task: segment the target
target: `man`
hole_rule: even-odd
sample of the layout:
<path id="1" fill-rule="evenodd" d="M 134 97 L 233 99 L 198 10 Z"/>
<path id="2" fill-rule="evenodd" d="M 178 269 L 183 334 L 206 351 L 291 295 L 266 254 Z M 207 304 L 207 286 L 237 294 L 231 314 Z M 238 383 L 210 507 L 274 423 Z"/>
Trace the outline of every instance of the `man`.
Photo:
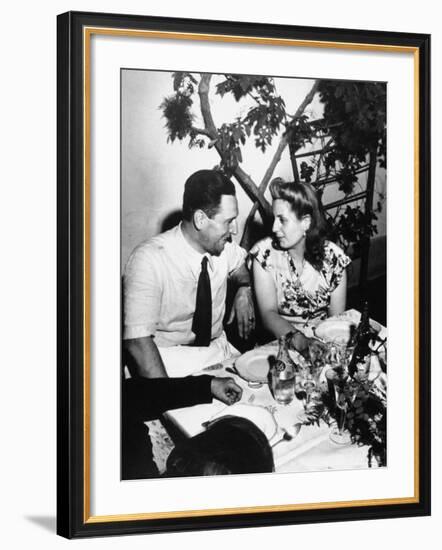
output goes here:
<path id="1" fill-rule="evenodd" d="M 238 206 L 233 183 L 222 173 L 214 170 L 200 170 L 190 176 L 186 182 L 183 199 L 183 221 L 178 226 L 139 245 L 128 260 L 124 276 L 124 332 L 125 348 L 130 354 L 132 374 L 149 378 L 186 375 L 229 357 L 233 351 L 225 336 L 222 325 L 225 309 L 227 279 L 231 278 L 238 287 L 229 321 L 236 315 L 240 337 L 247 338 L 254 327 L 254 313 L 249 274 L 244 263 L 246 252 L 231 240 L 237 231 Z"/>
<path id="2" fill-rule="evenodd" d="M 149 430 L 145 422 L 157 418 L 167 410 L 211 402 L 213 396 L 226 404 L 231 405 L 239 401 L 242 395 L 242 389 L 230 378 L 222 378 L 203 375 L 183 378 L 161 378 L 151 379 L 141 378 L 124 380 L 122 388 L 122 469 L 121 473 L 124 480 L 156 477 L 160 474 L 153 459 L 152 446 L 149 436 Z"/>

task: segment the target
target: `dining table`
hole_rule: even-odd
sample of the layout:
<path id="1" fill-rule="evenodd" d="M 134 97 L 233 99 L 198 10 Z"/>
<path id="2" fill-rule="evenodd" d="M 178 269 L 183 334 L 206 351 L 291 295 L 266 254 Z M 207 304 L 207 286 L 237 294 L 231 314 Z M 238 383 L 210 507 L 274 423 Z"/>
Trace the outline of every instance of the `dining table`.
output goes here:
<path id="1" fill-rule="evenodd" d="M 303 472 L 333 470 L 364 469 L 368 467 L 368 447 L 356 445 L 348 441 L 344 444 L 334 442 L 330 436 L 331 426 L 323 420 L 308 424 L 302 423 L 304 407 L 303 401 L 294 397 L 290 404 L 280 404 L 275 400 L 268 383 L 256 383 L 246 379 L 234 367 L 242 355 L 238 353 L 220 363 L 208 366 L 194 375 L 207 374 L 219 377 L 231 377 L 242 389 L 243 393 L 239 403 L 229 406 L 215 399 L 211 403 L 167 411 L 164 416 L 182 436 L 191 438 L 205 430 L 209 423 L 222 416 L 235 415 L 246 417 L 253 421 L 263 430 L 268 439 L 273 452 L 275 472 Z M 351 308 L 335 318 L 357 325 L 360 319 L 360 312 Z M 263 354 L 274 355 L 278 352 L 277 342 L 270 342 L 257 348 Z M 371 320 L 380 338 L 386 340 L 386 328 L 375 321 Z M 310 338 L 314 333 L 314 326 L 306 322 L 301 329 Z M 376 460 L 371 465 L 377 467 Z M 384 383 L 387 375 L 383 373 Z"/>

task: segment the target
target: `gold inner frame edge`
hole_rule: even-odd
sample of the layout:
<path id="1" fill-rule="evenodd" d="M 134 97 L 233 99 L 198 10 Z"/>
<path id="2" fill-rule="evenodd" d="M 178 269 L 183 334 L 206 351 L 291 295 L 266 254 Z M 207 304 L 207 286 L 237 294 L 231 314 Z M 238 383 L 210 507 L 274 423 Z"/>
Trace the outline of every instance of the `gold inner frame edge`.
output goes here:
<path id="1" fill-rule="evenodd" d="M 344 42 L 316 41 L 262 37 L 247 37 L 243 36 L 127 29 L 117 29 L 105 27 L 83 27 L 83 74 L 84 110 L 83 114 L 84 130 L 83 166 L 84 170 L 83 184 L 84 240 L 84 271 L 83 275 L 84 291 L 84 369 L 84 398 L 83 409 L 84 431 L 84 450 L 83 511 L 84 523 L 94 523 L 141 520 L 184 518 L 239 514 L 328 509 L 361 506 L 371 506 L 419 503 L 419 306 L 419 197 L 419 49 L 415 47 Z M 377 52 L 404 53 L 412 53 L 414 60 L 414 220 L 415 227 L 414 258 L 414 333 L 415 338 L 414 369 L 414 495 L 409 497 L 363 500 L 243 507 L 144 513 L 92 516 L 90 511 L 90 367 L 90 126 L 90 40 L 93 34 L 132 37 L 241 43 L 280 46 L 344 49 Z"/>

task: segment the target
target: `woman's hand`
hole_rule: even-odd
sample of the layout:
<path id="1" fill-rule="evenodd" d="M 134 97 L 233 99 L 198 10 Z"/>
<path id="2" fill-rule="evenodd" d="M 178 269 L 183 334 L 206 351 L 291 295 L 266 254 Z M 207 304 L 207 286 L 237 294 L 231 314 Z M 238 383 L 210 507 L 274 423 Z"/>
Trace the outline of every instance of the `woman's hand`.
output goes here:
<path id="1" fill-rule="evenodd" d="M 307 358 L 309 357 L 309 339 L 301 331 L 296 330 L 291 333 L 291 337 L 289 347 L 297 351 L 302 355 Z"/>

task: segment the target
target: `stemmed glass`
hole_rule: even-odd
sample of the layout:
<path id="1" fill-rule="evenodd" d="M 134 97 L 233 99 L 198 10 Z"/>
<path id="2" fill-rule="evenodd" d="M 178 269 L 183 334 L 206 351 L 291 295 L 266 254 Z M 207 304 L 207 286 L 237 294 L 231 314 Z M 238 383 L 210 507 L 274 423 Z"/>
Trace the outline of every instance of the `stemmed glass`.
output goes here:
<path id="1" fill-rule="evenodd" d="M 345 427 L 348 408 L 348 399 L 352 399 L 353 396 L 348 396 L 344 390 L 344 386 L 348 377 L 348 366 L 354 350 L 353 346 L 348 346 L 345 344 L 330 344 L 329 361 L 330 367 L 326 373 L 329 390 L 336 412 L 336 424 L 333 428 L 329 436 L 330 440 L 336 444 L 345 445 L 351 443 L 351 438 L 349 433 Z"/>
<path id="2" fill-rule="evenodd" d="M 304 375 L 300 380 L 298 389 L 303 398 L 304 409 L 297 415 L 299 420 L 305 423 L 312 422 L 317 414 L 317 406 L 320 402 L 320 377 L 323 370 L 327 363 L 328 351 L 328 344 L 314 338 L 309 340 L 308 349 L 310 361 L 310 366 L 304 370 Z"/>

